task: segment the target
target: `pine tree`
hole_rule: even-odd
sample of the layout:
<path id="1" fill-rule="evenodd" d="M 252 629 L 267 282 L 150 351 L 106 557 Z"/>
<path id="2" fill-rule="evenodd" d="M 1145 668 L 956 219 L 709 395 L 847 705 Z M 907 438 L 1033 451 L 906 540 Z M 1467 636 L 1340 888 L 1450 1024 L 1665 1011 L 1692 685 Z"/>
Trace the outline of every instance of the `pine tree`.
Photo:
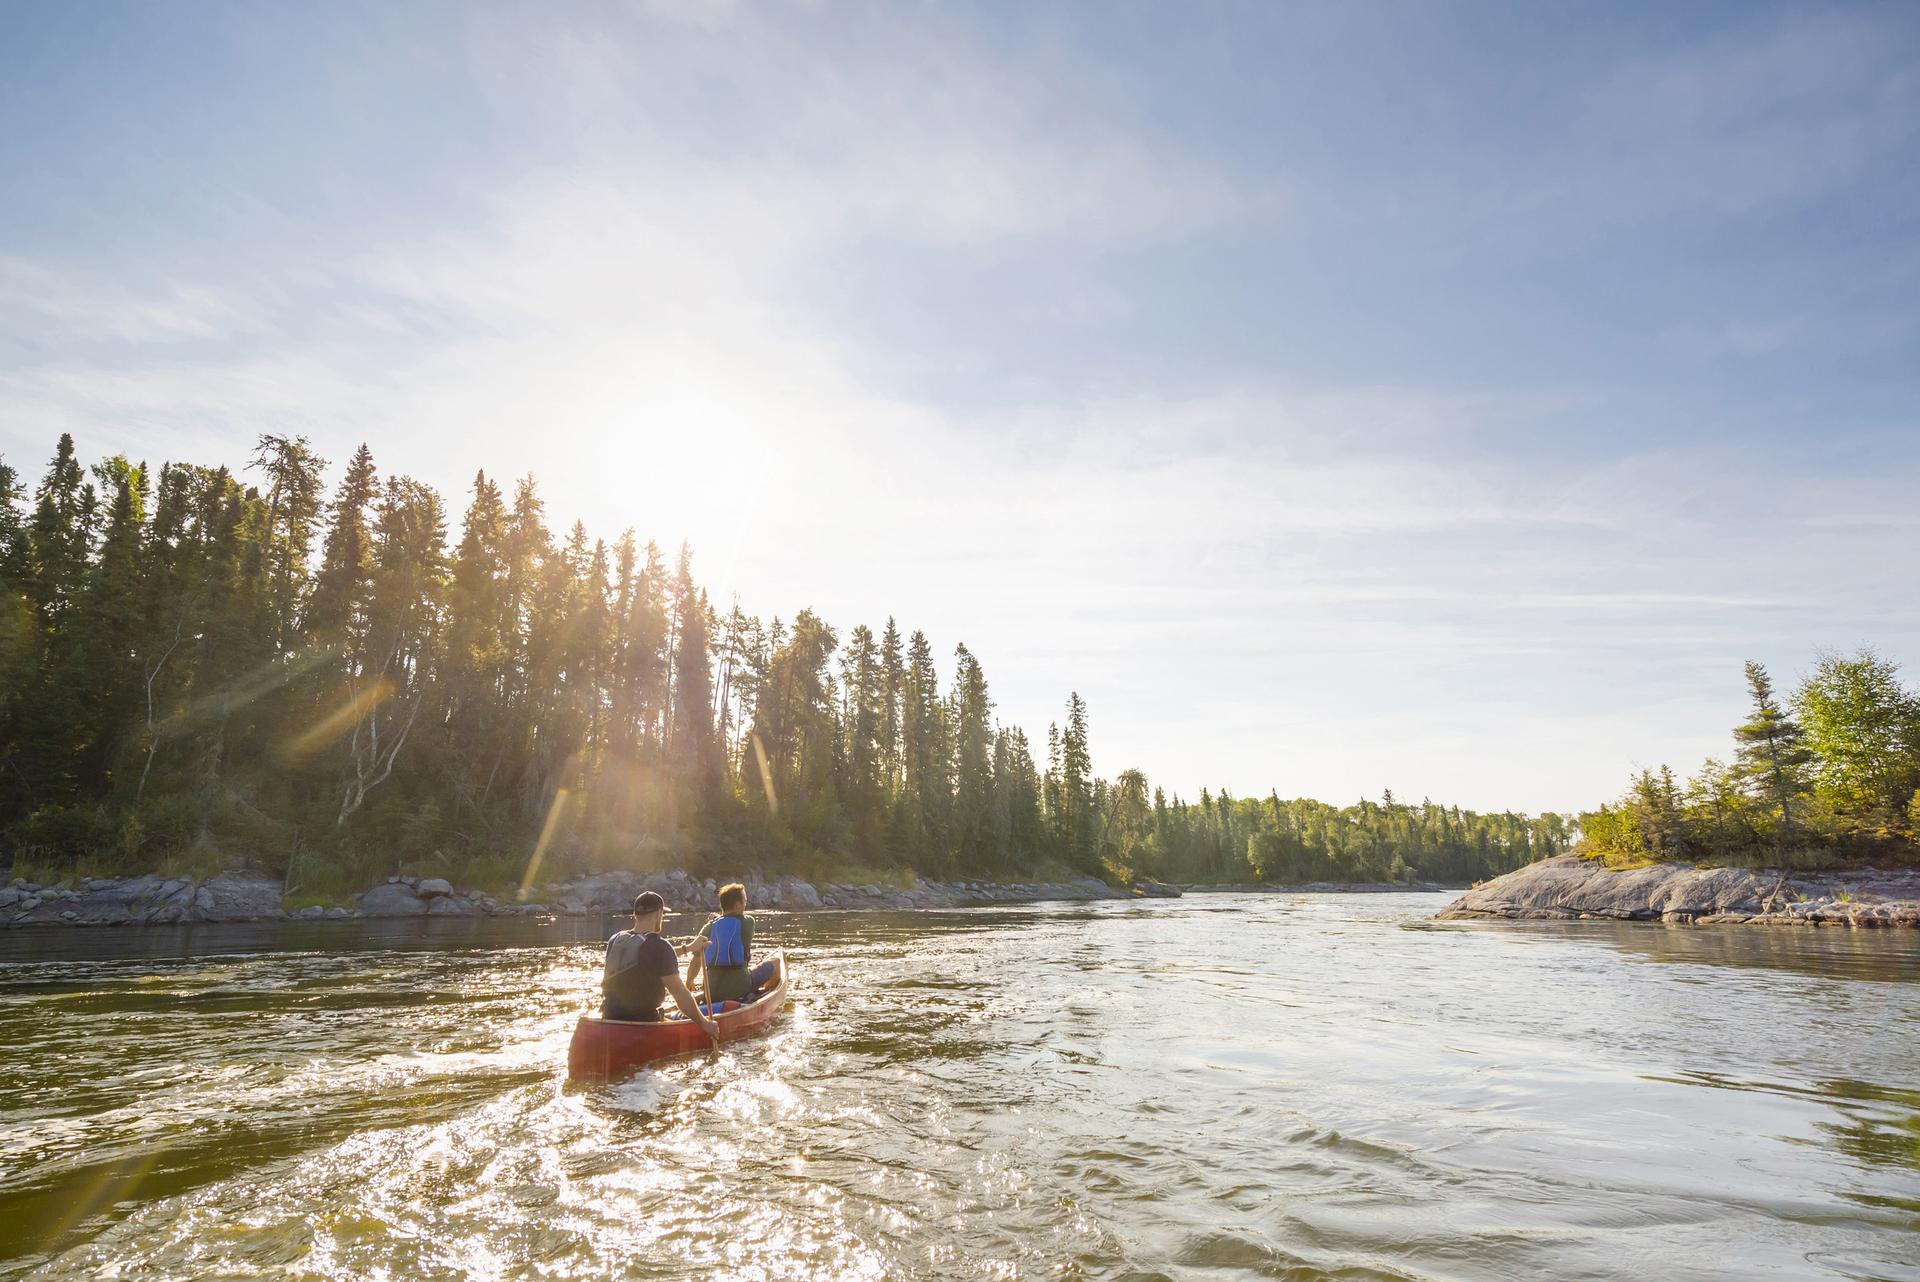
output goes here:
<path id="1" fill-rule="evenodd" d="M 312 451 L 306 438 L 263 433 L 258 439 L 250 466 L 266 475 L 264 522 L 259 563 L 262 578 L 261 601 L 266 639 L 276 649 L 287 647 L 295 633 L 310 575 L 309 564 L 312 539 L 322 508 L 322 475 L 327 462 Z"/>
<path id="2" fill-rule="evenodd" d="M 837 817 L 833 784 L 836 730 L 827 665 L 838 643 L 834 631 L 809 610 L 796 614 L 791 631 L 770 659 L 765 689 L 757 701 L 752 739 L 761 786 L 746 791 L 791 831 L 814 837 L 828 836 Z"/>
<path id="3" fill-rule="evenodd" d="M 983 671 L 964 643 L 956 648 L 957 669 L 953 697 L 954 752 L 953 827 L 957 857 L 961 868 L 977 870 L 985 861 L 991 848 L 990 813 L 993 790 L 991 704 Z"/>
<path id="4" fill-rule="evenodd" d="M 907 668 L 904 675 L 901 703 L 902 776 L 900 818 L 903 841 L 909 848 L 927 850 L 937 860 L 943 860 L 949 847 L 948 814 L 951 795 L 949 734 L 930 642 L 923 632 L 916 630 L 909 639 Z"/>
<path id="5" fill-rule="evenodd" d="M 28 562 L 26 593 L 37 625 L 31 648 L 33 668 L 26 687 L 17 694 L 15 774 L 30 807 L 63 801 L 70 795 L 87 714 L 84 707 L 89 691 L 75 680 L 82 677 L 86 628 L 67 628 L 70 616 L 79 609 L 86 590 L 95 501 L 69 434 L 63 434 L 35 497 L 35 506 L 27 532 Z"/>
<path id="6" fill-rule="evenodd" d="M 691 551 L 683 542 L 680 551 L 672 595 L 676 631 L 672 668 L 673 695 L 671 709 L 669 754 L 678 777 L 687 783 L 698 806 L 710 806 L 719 790 L 720 762 L 714 739 L 715 724 L 708 619 L 710 607 L 704 594 L 696 589 L 691 574 Z"/>
<path id="7" fill-rule="evenodd" d="M 1807 790 L 1806 770 L 1813 757 L 1804 742 L 1804 732 L 1776 701 L 1769 676 L 1763 665 L 1749 660 L 1744 667 L 1753 709 L 1748 720 L 1733 731 L 1737 746 L 1737 775 L 1756 796 L 1778 808 L 1775 824 L 1776 849 L 1784 849 L 1793 828 L 1793 801 Z"/>
<path id="8" fill-rule="evenodd" d="M 1069 697 L 1066 724 L 1060 736 L 1059 767 L 1062 814 L 1062 834 L 1066 845 L 1063 853 L 1069 861 L 1083 867 L 1091 867 L 1096 857 L 1095 840 L 1096 811 L 1094 807 L 1086 705 L 1076 691 Z"/>
<path id="9" fill-rule="evenodd" d="M 365 634 L 367 602 L 373 571 L 372 543 L 367 514 L 380 492 L 371 452 L 363 442 L 354 455 L 332 503 L 332 521 L 323 544 L 321 563 L 306 605 L 304 630 L 313 643 L 338 657 L 331 666 L 341 669 L 358 663 Z"/>
<path id="10" fill-rule="evenodd" d="M 90 516 L 91 500 L 70 434 L 61 434 L 55 456 L 35 496 L 35 507 L 27 533 L 28 590 L 44 636 L 56 634 L 67 612 L 77 600 L 84 585 L 91 528 Z"/>
<path id="11" fill-rule="evenodd" d="M 369 794 L 388 780 L 412 733 L 432 680 L 444 615 L 445 573 L 445 527 L 442 503 L 434 490 L 408 477 L 389 478 L 380 503 L 373 539 L 373 570 L 365 659 L 349 677 L 350 705 L 357 711 L 346 746 L 346 774 L 336 825 L 343 825 L 365 802 Z"/>
<path id="12" fill-rule="evenodd" d="M 28 532 L 19 508 L 22 492 L 15 470 L 0 461 L 0 820 L 24 808 L 26 798 L 20 786 L 23 773 L 20 761 L 22 739 L 18 719 L 19 705 L 33 679 L 39 656 L 39 639 L 28 583 L 30 556 Z"/>
<path id="13" fill-rule="evenodd" d="M 75 767 L 81 787 L 96 791 L 104 790 L 110 780 L 110 761 L 123 736 L 131 730 L 141 622 L 138 611 L 144 567 L 142 515 L 147 472 L 143 467 L 120 469 L 106 519 L 101 545 L 78 607 L 67 620 L 69 665 L 59 680 L 76 688 L 84 710 L 77 738 Z"/>
<path id="14" fill-rule="evenodd" d="M 853 627 L 841 652 L 842 732 L 846 779 L 842 794 L 849 817 L 865 848 L 876 844 L 885 819 L 883 720 L 885 695 L 878 643 L 866 624 Z"/>

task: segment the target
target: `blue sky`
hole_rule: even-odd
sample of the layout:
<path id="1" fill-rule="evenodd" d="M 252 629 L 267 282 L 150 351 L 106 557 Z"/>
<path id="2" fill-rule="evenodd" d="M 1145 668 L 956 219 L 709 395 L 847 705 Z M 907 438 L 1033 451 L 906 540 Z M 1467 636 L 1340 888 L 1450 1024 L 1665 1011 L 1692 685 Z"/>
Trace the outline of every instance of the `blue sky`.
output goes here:
<path id="1" fill-rule="evenodd" d="M 473 472 L 538 473 L 552 516 L 692 545 L 705 582 L 763 615 L 811 606 L 842 628 L 888 616 L 980 655 L 1003 716 L 1039 734 L 1072 687 L 1091 702 L 1097 769 L 1140 767 L 1171 790 L 1428 796 L 1483 807 L 1583 807 L 1618 791 L 1632 767 L 1726 753 L 1748 656 L 1792 680 L 1823 646 L 1869 645 L 1920 666 L 1920 13 L 1912 5 L 1000 5 L 246 6 L 13 4 L 0 22 L 0 455 L 33 477 L 62 429 L 89 454 L 240 462 L 258 430 L 305 432 L 337 464 L 364 438 L 381 465 L 439 485 L 457 514 Z"/>

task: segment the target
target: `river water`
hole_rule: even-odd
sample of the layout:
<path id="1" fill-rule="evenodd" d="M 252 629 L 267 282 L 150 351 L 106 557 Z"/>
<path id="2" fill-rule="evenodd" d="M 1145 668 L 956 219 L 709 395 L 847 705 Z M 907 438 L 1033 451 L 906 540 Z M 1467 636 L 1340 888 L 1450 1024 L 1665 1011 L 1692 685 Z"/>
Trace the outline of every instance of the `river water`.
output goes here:
<path id="1" fill-rule="evenodd" d="M 1911 934 L 1602 924 L 1432 924 L 1433 895 L 1274 895 L 897 914 L 761 915 L 794 962 L 796 998 L 769 1035 L 593 1088 L 563 1080 L 568 1032 L 596 982 L 605 922 L 458 921 L 6 932 L 0 942 L 0 1277 L 255 1278 L 1201 1279 L 1920 1279 L 1920 943 Z"/>

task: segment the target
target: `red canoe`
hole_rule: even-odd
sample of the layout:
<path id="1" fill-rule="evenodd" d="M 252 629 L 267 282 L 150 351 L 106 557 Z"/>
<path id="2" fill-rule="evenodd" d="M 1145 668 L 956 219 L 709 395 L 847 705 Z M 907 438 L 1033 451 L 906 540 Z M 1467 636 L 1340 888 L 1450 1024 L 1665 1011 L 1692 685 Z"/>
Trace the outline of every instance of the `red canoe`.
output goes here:
<path id="1" fill-rule="evenodd" d="M 695 1024 L 677 1015 L 672 1018 L 649 1022 L 608 1020 L 595 1016 L 582 1016 L 576 1025 L 569 1048 L 569 1076 L 574 1079 L 603 1079 L 621 1075 L 653 1060 L 710 1049 L 712 1042 Z M 724 1042 L 763 1032 L 786 1000 L 789 989 L 789 974 L 783 951 L 770 955 L 777 964 L 773 984 L 758 1000 L 714 1016 Z"/>

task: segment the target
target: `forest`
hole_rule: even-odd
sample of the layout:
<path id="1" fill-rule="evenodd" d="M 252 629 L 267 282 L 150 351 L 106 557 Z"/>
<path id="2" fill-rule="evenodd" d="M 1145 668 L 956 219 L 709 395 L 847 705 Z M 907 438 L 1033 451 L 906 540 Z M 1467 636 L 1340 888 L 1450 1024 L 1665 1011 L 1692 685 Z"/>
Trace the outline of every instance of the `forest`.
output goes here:
<path id="1" fill-rule="evenodd" d="M 487 886 L 590 869 L 679 867 L 824 876 L 1028 877 L 1072 873 L 1203 882 L 1481 878 L 1565 849 L 1575 832 L 1567 817 L 1487 814 L 1385 797 L 1341 807 L 1305 800 L 1169 796 L 1137 770 L 1094 776 L 1086 703 L 1073 693 L 1041 743 L 997 719 L 982 664 L 961 643 L 944 675 L 929 637 L 894 623 L 837 629 L 807 609 L 768 619 L 708 599 L 684 544 L 672 557 L 628 531 L 608 544 L 576 523 L 556 533 L 531 476 L 506 487 L 477 473 L 455 538 L 442 496 L 408 476 L 381 476 L 364 444 L 329 489 L 324 461 L 304 438 L 263 434 L 243 467 L 137 463 L 118 455 L 85 467 L 65 434 L 35 485 L 0 461 L 0 857 L 16 868 L 91 875 L 249 863 L 285 873 L 290 893 L 345 894 L 395 871 L 431 871 Z"/>
<path id="2" fill-rule="evenodd" d="M 1868 648 L 1852 654 L 1826 652 L 1788 698 L 1782 701 L 1765 666 L 1751 661 L 1744 665 L 1751 713 L 1733 732 L 1733 760 L 1709 759 L 1684 786 L 1668 766 L 1640 771 L 1622 800 L 1580 817 L 1586 852 L 1620 866 L 1674 858 L 1738 866 L 1816 867 L 1863 863 L 1920 863 L 1920 693 L 1902 683 L 1897 665 Z"/>

